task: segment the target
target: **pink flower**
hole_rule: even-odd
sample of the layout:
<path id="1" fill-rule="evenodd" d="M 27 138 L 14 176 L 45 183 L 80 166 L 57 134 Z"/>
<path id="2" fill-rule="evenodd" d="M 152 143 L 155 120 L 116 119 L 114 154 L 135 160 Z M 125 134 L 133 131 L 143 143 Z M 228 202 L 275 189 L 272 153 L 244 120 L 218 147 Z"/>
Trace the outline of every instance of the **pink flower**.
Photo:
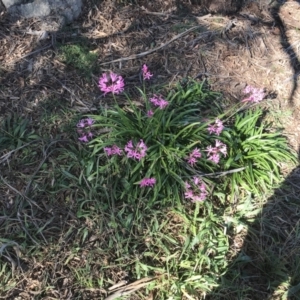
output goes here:
<path id="1" fill-rule="evenodd" d="M 169 103 L 169 102 L 163 99 L 162 96 L 154 95 L 149 101 L 154 104 L 154 105 L 159 107 L 160 109 L 164 109 Z"/>
<path id="2" fill-rule="evenodd" d="M 209 153 L 206 154 L 211 155 L 217 152 L 217 149 L 212 147 L 211 145 L 207 147 L 205 151 Z"/>
<path id="3" fill-rule="evenodd" d="M 85 126 L 85 119 L 81 119 L 77 124 L 77 127 L 82 128 L 86 127 Z"/>
<path id="4" fill-rule="evenodd" d="M 87 118 L 86 120 L 85 118 L 85 122 L 87 126 L 92 126 L 94 124 L 95 120 L 91 118 Z"/>
<path id="5" fill-rule="evenodd" d="M 215 147 L 219 148 L 220 147 L 224 145 L 220 140 L 215 140 Z"/>
<path id="6" fill-rule="evenodd" d="M 222 153 L 225 157 L 227 154 L 227 146 L 225 144 L 218 140 L 216 140 L 215 143 L 216 148 L 218 148 L 218 152 Z"/>
<path id="7" fill-rule="evenodd" d="M 88 137 L 85 135 L 81 136 L 83 137 L 77 138 L 80 140 L 78 141 L 84 142 L 86 142 L 84 143 L 88 142 Z"/>
<path id="8" fill-rule="evenodd" d="M 207 158 L 209 159 L 207 160 L 210 160 L 215 163 L 218 164 L 220 160 L 220 155 L 218 154 L 213 154 Z"/>
<path id="9" fill-rule="evenodd" d="M 125 147 L 125 152 L 128 152 L 133 150 L 133 145 L 132 140 L 130 140 Z"/>
<path id="10" fill-rule="evenodd" d="M 246 86 L 243 91 L 244 94 L 248 94 L 252 92 L 253 87 L 251 86 Z"/>
<path id="11" fill-rule="evenodd" d="M 183 183 L 185 184 L 185 189 L 187 190 L 191 188 L 191 185 L 187 182 Z"/>
<path id="12" fill-rule="evenodd" d="M 143 141 L 144 140 L 139 140 L 141 141 L 137 144 L 137 148 L 138 147 L 146 151 L 147 149 L 147 147 Z"/>
<path id="13" fill-rule="evenodd" d="M 251 86 L 246 86 L 246 87 L 243 91 L 244 94 L 250 94 L 248 98 L 243 99 L 242 102 L 250 102 L 257 103 L 263 100 L 265 96 L 264 90 L 263 89 L 259 89 Z"/>
<path id="14" fill-rule="evenodd" d="M 77 123 L 77 127 L 80 128 L 84 128 L 88 126 L 92 126 L 94 124 L 95 120 L 91 118 L 84 118 L 86 119 L 82 119 Z"/>
<path id="15" fill-rule="evenodd" d="M 132 158 L 137 160 L 140 161 L 142 157 L 141 153 L 137 152 L 138 151 L 134 151 L 133 150 L 132 155 L 130 155 Z"/>
<path id="16" fill-rule="evenodd" d="M 114 155 L 118 155 L 121 156 L 122 154 L 122 150 L 116 145 L 111 146 L 113 147 L 105 147 L 104 150 L 108 156 Z"/>
<path id="17" fill-rule="evenodd" d="M 192 156 L 196 158 L 201 158 L 201 154 L 202 155 L 199 149 L 197 148 L 196 148 L 192 151 L 191 156 Z"/>
<path id="18" fill-rule="evenodd" d="M 153 187 L 155 185 L 156 181 L 156 179 L 154 178 L 145 178 L 143 179 L 142 179 L 140 183 L 140 187 L 146 187 L 148 186 Z"/>
<path id="19" fill-rule="evenodd" d="M 193 180 L 194 184 L 197 185 L 203 181 L 198 177 L 194 177 Z"/>
<path id="20" fill-rule="evenodd" d="M 199 149 L 197 148 L 195 148 L 189 155 L 186 159 L 187 159 L 188 163 L 192 166 L 194 166 L 196 164 L 197 160 L 198 157 L 199 159 L 202 155 Z"/>
<path id="21" fill-rule="evenodd" d="M 158 106 L 159 106 L 160 109 L 163 109 L 169 104 L 168 101 L 167 101 L 163 99 L 161 99 Z"/>
<path id="22" fill-rule="evenodd" d="M 187 190 L 184 194 L 186 199 L 193 199 L 194 196 L 193 191 L 189 190 Z"/>
<path id="23" fill-rule="evenodd" d="M 191 199 L 192 202 L 195 202 L 204 201 L 207 196 L 206 186 L 205 185 L 200 177 L 194 177 L 192 181 L 192 183 L 185 182 L 185 191 L 184 195 L 186 199 Z"/>
<path id="24" fill-rule="evenodd" d="M 224 128 L 223 124 L 221 120 L 217 119 L 213 125 L 209 125 L 208 128 L 208 130 L 210 134 L 215 133 L 216 135 L 220 135 L 220 134 Z"/>
<path id="25" fill-rule="evenodd" d="M 221 152 L 226 158 L 227 152 L 227 147 L 225 144 L 223 147 L 219 148 L 219 152 Z"/>
<path id="26" fill-rule="evenodd" d="M 105 147 L 104 150 L 108 156 L 112 155 L 112 148 L 110 147 Z"/>
<path id="27" fill-rule="evenodd" d="M 151 74 L 149 70 L 147 65 L 145 63 L 142 68 L 143 79 L 146 80 L 146 79 L 150 79 L 153 75 L 154 74 Z"/>
<path id="28" fill-rule="evenodd" d="M 150 111 L 147 111 L 147 117 L 149 117 L 149 118 L 153 116 L 154 112 L 152 110 L 148 110 Z"/>
<path id="29" fill-rule="evenodd" d="M 88 142 L 93 136 L 93 132 L 92 134 L 90 126 L 95 122 L 94 119 L 90 118 L 84 118 L 86 119 L 81 119 L 77 124 L 77 132 L 80 136 L 78 139 L 82 142 Z"/>
<path id="30" fill-rule="evenodd" d="M 191 166 L 194 166 L 196 164 L 197 160 L 195 157 L 189 157 L 188 162 Z"/>
<path id="31" fill-rule="evenodd" d="M 204 201 L 207 195 L 206 193 L 200 193 L 200 195 L 194 195 L 194 198 L 193 196 L 192 202 L 200 202 Z"/>
<path id="32" fill-rule="evenodd" d="M 99 82 L 99 86 L 100 90 L 104 92 L 104 96 L 105 95 L 110 92 L 114 94 L 118 94 L 122 92 L 124 89 L 124 82 L 123 77 L 112 72 L 109 75 L 105 73 L 100 77 Z"/>
<path id="33" fill-rule="evenodd" d="M 112 147 L 112 154 L 121 156 L 123 151 L 122 151 L 118 146 L 114 145 Z"/>
<path id="34" fill-rule="evenodd" d="M 205 151 L 209 153 L 206 154 L 208 155 L 207 159 L 217 164 L 219 163 L 220 159 L 220 153 L 224 155 L 225 157 L 227 154 L 227 147 L 225 144 L 218 140 L 215 140 L 215 147 L 212 147 L 211 145 L 207 147 Z"/>
<path id="35" fill-rule="evenodd" d="M 90 126 L 95 122 L 94 119 L 90 118 L 85 118 L 87 119 L 81 119 L 77 124 L 77 133 L 81 136 L 77 139 L 80 141 L 86 143 L 93 137 L 93 133 L 89 130 L 91 130 Z"/>
<path id="36" fill-rule="evenodd" d="M 146 156 L 147 147 L 143 141 L 144 140 L 140 140 L 139 144 L 138 142 L 135 148 L 131 140 L 130 140 L 125 147 L 124 150 L 127 154 L 128 159 L 129 158 L 132 158 L 140 161 L 142 158 Z"/>

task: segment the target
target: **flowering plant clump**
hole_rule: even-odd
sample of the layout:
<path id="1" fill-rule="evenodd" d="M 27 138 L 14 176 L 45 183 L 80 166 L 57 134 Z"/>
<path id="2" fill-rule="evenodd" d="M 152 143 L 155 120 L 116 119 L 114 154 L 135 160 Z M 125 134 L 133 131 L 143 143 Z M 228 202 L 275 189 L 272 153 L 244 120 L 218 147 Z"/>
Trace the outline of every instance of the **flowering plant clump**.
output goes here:
<path id="1" fill-rule="evenodd" d="M 191 280 L 188 284 L 186 280 L 196 273 L 202 275 L 223 272 L 226 265 L 221 257 L 225 257 L 229 248 L 228 236 L 223 227 L 224 216 L 232 215 L 232 205 L 242 208 L 234 217 L 234 224 L 238 224 L 243 212 L 253 215 L 251 203 L 262 194 L 280 182 L 280 166 L 283 161 L 297 161 L 288 148 L 285 138 L 264 122 L 264 111 L 257 105 L 246 105 L 241 103 L 230 109 L 222 102 L 219 94 L 211 92 L 205 81 L 188 81 L 169 92 L 164 89 L 158 89 L 147 92 L 146 83 L 142 82 L 143 89 L 137 88 L 140 94 L 122 96 L 121 106 L 114 95 L 121 92 L 126 88 L 124 84 L 119 88 L 113 87 L 120 78 L 113 82 L 104 74 L 100 87 L 107 95 L 113 94 L 114 104 L 109 106 L 110 101 L 95 114 L 79 122 L 78 129 L 93 127 L 93 139 L 86 137 L 91 153 L 84 149 L 80 153 L 89 153 L 89 158 L 79 159 L 75 166 L 80 173 L 79 183 L 89 188 L 80 207 L 79 217 L 87 216 L 89 206 L 96 212 L 100 209 L 105 222 L 117 235 L 118 250 L 117 257 L 127 254 L 133 244 L 133 256 L 141 244 L 143 250 L 146 246 L 148 255 L 144 259 L 136 260 L 132 268 L 140 278 L 148 276 L 151 262 L 156 262 L 156 252 L 162 253 L 171 258 L 164 262 L 159 261 L 154 267 L 163 269 L 169 274 L 177 273 L 171 278 L 184 278 L 182 282 L 174 282 L 158 295 L 162 300 L 166 295 L 180 299 L 185 296 L 181 292 L 186 286 L 191 295 L 201 295 L 213 286 L 212 282 L 195 280 L 195 289 Z M 180 255 L 175 255 L 178 251 L 178 234 L 187 237 Z M 146 64 L 139 71 L 144 81 L 152 77 Z M 176 220 L 182 230 L 168 231 Z M 144 246 L 145 237 L 150 235 L 152 240 Z M 100 198 L 101 202 L 95 204 L 91 198 Z M 142 239 L 136 240 L 136 236 Z"/>
<path id="2" fill-rule="evenodd" d="M 183 195 L 182 185 L 183 181 L 177 174 L 181 173 L 185 176 L 190 176 L 194 169 L 200 169 L 207 165 L 207 158 L 200 159 L 207 143 L 207 141 L 200 147 L 194 147 L 186 157 L 187 149 L 191 149 L 191 144 L 196 144 L 195 141 L 200 144 L 204 136 L 208 136 L 205 123 L 199 127 L 199 117 L 200 107 L 195 106 L 195 103 L 188 103 L 177 106 L 178 97 L 174 96 L 165 98 L 160 94 L 155 94 L 151 97 L 147 98 L 145 94 L 141 91 L 146 105 L 142 109 L 133 104 L 129 97 L 130 111 L 125 111 L 116 105 L 114 110 L 107 110 L 104 115 L 94 116 L 101 127 L 101 123 L 111 126 L 107 138 L 112 146 L 106 146 L 101 149 L 108 157 L 116 156 L 120 158 L 123 154 L 129 159 L 126 161 L 127 169 L 122 176 L 134 186 L 138 181 L 140 187 L 152 187 L 155 191 L 156 196 L 158 192 L 164 194 L 169 198 L 177 196 L 180 202 L 180 195 Z M 221 119 L 217 119 L 214 131 L 220 136 L 223 126 Z M 152 76 L 146 64 L 142 67 L 144 81 Z M 192 170 L 184 167 L 184 160 L 192 167 Z M 140 180 L 140 175 L 146 172 L 145 179 Z M 124 157 L 119 159 L 124 163 Z M 101 78 L 107 79 L 104 75 Z M 183 126 L 184 123 L 189 126 Z"/>
<path id="3" fill-rule="evenodd" d="M 90 118 L 84 118 L 86 119 L 81 119 L 77 124 L 77 132 L 79 135 L 79 141 L 87 143 L 88 141 L 92 139 L 93 135 L 91 128 L 95 121 L 94 119 Z"/>
<path id="4" fill-rule="evenodd" d="M 248 102 L 257 103 L 263 100 L 265 96 L 264 90 L 262 89 L 257 88 L 250 86 L 246 86 L 246 87 L 243 91 L 244 94 L 248 94 L 249 96 L 246 98 L 241 101 L 243 102 Z"/>
<path id="5" fill-rule="evenodd" d="M 125 84 L 124 85 L 124 80 L 121 76 L 112 72 L 109 74 L 104 73 L 100 78 L 99 81 L 99 86 L 100 90 L 104 92 L 104 95 L 111 92 L 113 94 L 118 94 L 122 92 L 123 92 Z"/>
<path id="6" fill-rule="evenodd" d="M 130 202 L 140 197 L 140 193 L 147 193 L 148 200 L 146 204 L 156 203 L 168 205 L 175 202 L 179 203 L 184 198 L 196 202 L 201 202 L 209 197 L 208 189 L 210 184 L 214 184 L 212 178 L 218 178 L 218 184 L 212 189 L 216 194 L 220 194 L 220 188 L 232 193 L 240 186 L 247 190 L 257 194 L 267 186 L 270 186 L 274 176 L 265 175 L 270 173 L 279 175 L 278 160 L 292 159 L 284 139 L 280 139 L 278 134 L 272 134 L 264 131 L 264 125 L 258 125 L 262 113 L 259 109 L 235 113 L 231 111 L 221 112 L 218 107 L 219 95 L 208 91 L 203 83 L 193 81 L 184 87 L 180 86 L 177 91 L 172 90 L 166 97 L 158 91 L 149 97 L 145 91 L 139 89 L 144 105 L 136 105 L 137 101 L 132 101 L 128 95 L 126 107 L 122 108 L 116 103 L 112 109 L 106 109 L 98 115 L 93 115 L 91 121 L 84 120 L 80 122 L 79 128 L 93 124 L 93 129 L 99 127 L 105 129 L 103 133 L 92 140 L 89 145 L 94 148 L 93 155 L 97 155 L 98 169 L 88 180 L 97 179 L 100 173 L 106 178 L 113 178 L 114 185 L 118 191 L 113 192 L 120 199 L 126 197 Z M 101 75 L 99 82 L 99 87 L 105 94 L 109 93 L 116 94 L 121 93 L 125 87 L 123 78 L 115 73 Z M 252 94 L 252 101 L 261 101 L 263 91 L 250 87 L 244 91 Z M 148 80 L 152 76 L 146 64 L 142 66 L 143 79 Z M 84 135 L 84 141 L 90 141 L 89 135 Z M 194 178 L 189 183 L 182 178 Z M 227 174 L 224 176 L 214 176 L 214 174 Z M 145 187 L 152 188 L 147 190 L 141 189 Z"/>

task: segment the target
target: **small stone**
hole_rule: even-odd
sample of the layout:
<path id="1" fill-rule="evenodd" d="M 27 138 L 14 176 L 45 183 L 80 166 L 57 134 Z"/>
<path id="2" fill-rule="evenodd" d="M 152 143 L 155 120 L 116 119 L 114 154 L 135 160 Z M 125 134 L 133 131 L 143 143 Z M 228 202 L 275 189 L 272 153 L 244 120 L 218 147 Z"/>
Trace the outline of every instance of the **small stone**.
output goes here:
<path id="1" fill-rule="evenodd" d="M 24 2 L 23 0 L 2 0 L 3 4 L 5 7 L 7 9 L 12 6 L 15 5 L 20 4 Z"/>
<path id="2" fill-rule="evenodd" d="M 8 10 L 9 13 L 13 15 L 17 15 L 22 17 L 25 18 L 40 17 L 44 17 L 49 15 L 51 11 L 48 1 L 34 1 L 34 2 L 26 4 L 17 5 L 11 6 Z"/>
<path id="3" fill-rule="evenodd" d="M 60 18 L 65 18 L 66 23 L 70 23 L 80 15 L 82 7 L 82 0 L 28 0 L 3 0 L 3 3 L 7 10 L 10 15 L 15 18 L 17 17 L 28 18 L 36 17 L 37 18 L 42 18 L 50 16 Z"/>

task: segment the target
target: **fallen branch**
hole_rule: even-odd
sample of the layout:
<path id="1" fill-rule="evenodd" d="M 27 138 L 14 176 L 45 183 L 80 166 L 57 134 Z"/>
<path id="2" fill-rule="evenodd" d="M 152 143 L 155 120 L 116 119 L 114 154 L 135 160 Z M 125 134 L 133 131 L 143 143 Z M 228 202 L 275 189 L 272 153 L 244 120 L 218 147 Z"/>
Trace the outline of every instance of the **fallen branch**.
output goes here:
<path id="1" fill-rule="evenodd" d="M 151 278 L 147 277 L 149 278 L 145 278 L 136 281 L 119 289 L 112 294 L 108 296 L 105 300 L 113 300 L 118 298 L 122 296 L 128 295 L 145 286 L 152 282 L 152 281 L 156 279 L 157 278 Z"/>
<path id="2" fill-rule="evenodd" d="M 161 49 L 178 39 L 186 35 L 191 32 L 201 28 L 203 28 L 203 26 L 201 26 L 197 25 L 199 26 L 195 26 L 177 35 L 170 40 L 157 47 L 147 51 L 137 54 L 132 55 L 127 57 L 114 60 L 107 62 L 102 63 L 99 65 L 108 65 L 106 64 L 121 62 L 135 59 L 140 58 L 144 56 L 148 55 Z M 203 34 L 206 33 L 205 31 Z"/>
<path id="3" fill-rule="evenodd" d="M 195 172 L 199 177 L 210 177 L 217 178 L 222 176 L 226 176 L 226 175 L 240 172 L 246 169 L 246 167 L 242 167 L 226 171 L 211 173 L 196 172 L 192 169 L 187 166 L 190 170 Z"/>

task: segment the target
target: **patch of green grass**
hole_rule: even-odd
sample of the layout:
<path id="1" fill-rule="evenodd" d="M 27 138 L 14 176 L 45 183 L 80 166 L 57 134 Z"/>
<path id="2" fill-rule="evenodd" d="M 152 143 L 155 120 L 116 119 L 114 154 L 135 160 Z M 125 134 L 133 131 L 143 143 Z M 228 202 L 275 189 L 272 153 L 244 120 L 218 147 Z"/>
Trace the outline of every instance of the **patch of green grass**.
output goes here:
<path id="1" fill-rule="evenodd" d="M 211 294 L 211 299 L 254 299 L 299 299 L 297 292 L 295 294 L 299 281 L 300 267 L 297 253 L 300 249 L 299 223 L 298 221 L 300 204 L 298 195 L 300 186 L 294 185 L 289 185 L 290 180 L 297 180 L 298 176 L 292 173 L 286 180 L 285 184 L 280 186 L 276 191 L 261 201 L 261 213 L 254 218 L 246 218 L 247 214 L 241 219 L 248 230 L 246 235 L 237 234 L 233 235 L 234 239 L 233 247 L 242 240 L 244 246 L 232 257 L 231 262 L 226 272 L 221 278 L 220 284 Z M 253 205 L 259 201 L 257 199 L 253 199 Z"/>
<path id="2" fill-rule="evenodd" d="M 8 262 L 4 262 L 6 263 L 0 264 L 0 280 L 1 278 L 0 285 L 0 291 L 5 292 L 10 290 L 14 288 L 16 284 L 17 283 L 12 280 L 13 276 L 13 273 L 11 267 Z M 4 246 L 2 245 L 1 245 L 2 247 Z M 1 252 L 3 252 L 2 250 Z"/>
<path id="3" fill-rule="evenodd" d="M 0 295 L 4 297 L 20 297 L 26 293 L 34 293 L 36 300 L 51 297 L 65 299 L 72 292 L 72 299 L 104 299 L 109 294 L 114 294 L 108 288 L 123 280 L 133 283 L 140 279 L 153 278 L 149 283 L 133 293 L 128 297 L 162 299 L 265 299 L 273 293 L 289 299 L 297 299 L 300 266 L 297 254 L 299 250 L 299 202 L 296 198 L 292 201 L 287 195 L 291 191 L 282 189 L 283 201 L 270 201 L 269 206 L 265 206 L 268 196 L 258 188 L 261 182 L 255 183 L 258 193 L 249 186 L 248 178 L 241 169 L 239 180 L 246 180 L 248 184 L 242 187 L 237 180 L 238 188 L 230 195 L 232 175 L 226 172 L 250 163 L 255 170 L 260 168 L 259 159 L 247 156 L 254 150 L 263 154 L 270 145 L 283 148 L 285 155 L 290 155 L 281 134 L 265 123 L 260 108 L 232 114 L 232 110 L 222 111 L 220 95 L 209 91 L 202 83 L 187 83 L 168 94 L 169 105 L 167 109 L 155 112 L 152 119 L 146 118 L 148 95 L 142 91 L 139 102 L 144 101 L 145 107 L 136 108 L 130 98 L 125 106 L 101 110 L 98 118 L 101 122 L 92 127 L 97 141 L 88 145 L 79 143 L 75 135 L 78 116 L 54 102 L 45 103 L 41 123 L 44 128 L 38 133 L 52 132 L 52 126 L 57 126 L 64 139 L 47 139 L 27 145 L 22 150 L 17 150 L 18 138 L 8 145 L 17 151 L 10 157 L 11 175 L 0 178 L 0 192 L 4 199 L 1 203 L 0 252 Z M 228 145 L 227 157 L 222 157 L 218 166 L 206 161 L 206 155 L 202 152 L 202 161 L 195 166 L 196 174 L 225 172 L 228 183 L 221 177 L 208 176 L 209 195 L 204 202 L 193 203 L 184 199 L 184 184 L 178 183 L 176 174 L 184 177 L 182 181 L 194 176 L 195 172 L 186 162 L 186 157 L 196 144 L 203 149 L 217 138 Z M 138 140 L 144 137 L 154 158 L 149 165 L 147 160 L 130 164 L 125 156 L 109 158 L 104 155 L 104 148 L 112 143 L 126 143 L 132 136 Z M 162 177 L 167 176 L 175 164 L 175 170 L 169 180 L 163 180 L 158 191 L 154 189 L 140 190 L 138 178 L 155 170 Z M 208 136 L 207 126 L 218 117 L 224 119 L 225 129 L 219 136 Z M 263 172 L 269 172 L 269 167 L 263 162 Z M 31 133 L 30 126 L 27 130 L 23 137 Z M 155 196 L 159 200 L 151 203 Z M 169 194 L 165 194 L 166 189 L 170 189 Z M 89 147 L 95 144 L 98 148 Z"/>
<path id="4" fill-rule="evenodd" d="M 59 48 L 59 56 L 61 60 L 69 66 L 74 68 L 81 72 L 81 74 L 88 77 L 92 75 L 90 74 L 95 71 L 97 67 L 97 54 L 91 51 L 87 46 L 83 45 L 80 43 L 76 44 L 62 45 Z"/>
<path id="5" fill-rule="evenodd" d="M 36 121 L 35 124 L 36 129 L 40 136 L 43 136 L 43 138 L 57 138 L 63 136 L 66 132 L 68 133 L 74 134 L 74 119 L 77 118 L 76 113 L 71 109 L 66 101 L 61 101 L 61 99 L 54 98 L 50 98 L 40 103 L 40 107 L 41 113 L 37 116 L 35 116 Z"/>
<path id="6" fill-rule="evenodd" d="M 3 121 L 0 125 L 0 150 L 7 149 L 11 150 L 22 146 L 27 143 L 29 143 L 40 138 L 36 135 L 34 130 L 30 127 L 29 120 L 23 117 L 14 114 L 9 116 L 5 119 Z"/>

